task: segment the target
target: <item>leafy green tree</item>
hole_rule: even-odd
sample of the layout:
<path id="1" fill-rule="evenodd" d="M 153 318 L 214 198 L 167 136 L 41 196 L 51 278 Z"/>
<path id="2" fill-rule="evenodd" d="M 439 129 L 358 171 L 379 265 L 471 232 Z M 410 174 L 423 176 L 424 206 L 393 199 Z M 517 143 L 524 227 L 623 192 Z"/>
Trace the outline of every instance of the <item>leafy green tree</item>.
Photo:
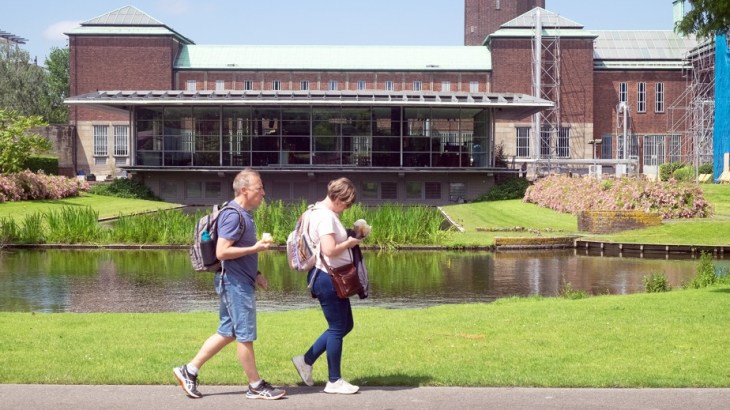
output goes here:
<path id="1" fill-rule="evenodd" d="M 8 111 L 0 109 L 0 173 L 9 173 L 22 171 L 22 166 L 29 156 L 46 153 L 53 148 L 52 143 L 48 140 L 37 134 L 29 134 L 25 132 L 33 127 L 47 125 L 40 116 L 24 116 L 12 111 Z"/>
<path id="2" fill-rule="evenodd" d="M 69 96 L 69 48 L 59 48 L 53 47 L 45 62 L 47 73 L 47 82 L 48 86 L 47 105 L 48 114 L 46 118 L 50 124 L 63 124 L 68 123 L 68 106 L 63 103 L 64 99 Z"/>
<path id="3" fill-rule="evenodd" d="M 16 45 L 0 44 L 0 109 L 16 111 L 21 116 L 45 116 L 48 112 L 45 104 L 47 93 L 46 73 L 42 68 L 30 62 L 29 53 L 21 49 Z"/>
<path id="4" fill-rule="evenodd" d="M 692 8 L 676 26 L 676 28 L 680 33 L 687 34 L 695 33 L 699 38 L 705 38 L 720 34 L 727 33 L 730 26 L 730 0 L 690 0 Z"/>

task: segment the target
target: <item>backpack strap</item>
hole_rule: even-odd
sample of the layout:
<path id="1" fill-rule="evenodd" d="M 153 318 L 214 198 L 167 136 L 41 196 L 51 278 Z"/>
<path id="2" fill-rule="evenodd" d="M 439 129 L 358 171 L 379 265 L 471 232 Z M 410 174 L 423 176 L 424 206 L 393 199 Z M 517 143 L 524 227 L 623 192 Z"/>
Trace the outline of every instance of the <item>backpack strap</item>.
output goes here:
<path id="1" fill-rule="evenodd" d="M 239 207 L 231 205 L 228 205 L 228 202 L 225 202 L 218 215 L 218 219 L 220 218 L 223 211 L 227 209 L 231 209 L 235 210 L 238 214 L 239 218 L 239 227 L 240 233 L 238 237 L 234 243 L 239 241 L 243 236 L 245 232 L 246 225 L 245 220 L 243 213 Z M 221 267 L 222 275 L 226 273 L 225 265 L 225 261 L 221 259 Z M 216 221 L 216 231 L 218 228 L 218 220 Z"/>

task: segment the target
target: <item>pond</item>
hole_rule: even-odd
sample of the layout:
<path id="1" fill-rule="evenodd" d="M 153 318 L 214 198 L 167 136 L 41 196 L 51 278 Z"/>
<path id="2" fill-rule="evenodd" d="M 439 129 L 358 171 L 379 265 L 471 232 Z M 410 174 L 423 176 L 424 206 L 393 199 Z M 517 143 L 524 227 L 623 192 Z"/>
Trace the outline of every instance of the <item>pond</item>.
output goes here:
<path id="1" fill-rule="evenodd" d="M 582 255 L 573 250 L 537 252 L 462 252 L 452 251 L 364 252 L 371 278 L 371 297 L 362 301 L 355 297 L 353 303 L 355 307 L 414 308 L 457 303 L 487 303 L 503 297 L 539 295 L 556 296 L 568 281 L 574 290 L 583 290 L 590 294 L 630 294 L 644 291 L 643 277 L 652 273 L 665 273 L 673 287 L 694 278 L 697 260 L 672 260 L 623 257 L 619 258 Z M 0 311 L 25 312 L 169 312 L 216 311 L 218 302 L 212 286 L 213 275 L 197 273 L 191 269 L 187 250 L 9 250 L 0 254 Z M 271 251 L 260 255 L 260 270 L 269 278 L 270 290 L 257 292 L 259 311 L 278 311 L 318 307 L 317 301 L 310 296 L 306 287 L 306 275 L 289 269 L 284 252 Z M 715 262 L 727 268 L 730 264 L 726 259 Z"/>

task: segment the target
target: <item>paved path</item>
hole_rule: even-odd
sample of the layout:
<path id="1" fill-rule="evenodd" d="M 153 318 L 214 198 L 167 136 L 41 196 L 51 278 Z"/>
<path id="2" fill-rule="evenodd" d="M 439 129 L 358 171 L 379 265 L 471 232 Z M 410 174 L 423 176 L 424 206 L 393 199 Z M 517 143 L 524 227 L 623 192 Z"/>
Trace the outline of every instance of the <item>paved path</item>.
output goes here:
<path id="1" fill-rule="evenodd" d="M 251 409 L 306 409 L 331 410 L 424 409 L 455 410 L 486 409 L 553 410 L 695 410 L 730 410 L 730 389 L 557 389 L 535 388 L 383 387 L 363 387 L 360 393 L 352 396 L 329 395 L 322 392 L 322 386 L 308 387 L 287 387 L 287 396 L 278 401 L 246 400 L 244 389 L 234 386 L 201 386 L 200 389 L 206 396 L 201 399 L 188 399 L 179 386 L 114 386 L 0 385 L 0 409 L 15 410 L 93 410 L 108 409 L 112 410 Z"/>

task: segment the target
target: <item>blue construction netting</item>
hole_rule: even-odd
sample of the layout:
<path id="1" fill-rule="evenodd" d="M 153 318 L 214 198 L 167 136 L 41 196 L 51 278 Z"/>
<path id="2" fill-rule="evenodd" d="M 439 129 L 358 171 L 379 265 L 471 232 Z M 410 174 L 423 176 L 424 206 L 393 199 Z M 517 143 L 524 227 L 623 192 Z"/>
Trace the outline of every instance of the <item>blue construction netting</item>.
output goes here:
<path id="1" fill-rule="evenodd" d="M 714 179 L 717 180 L 723 171 L 725 154 L 730 152 L 730 56 L 725 35 L 716 36 L 715 55 L 715 99 L 714 142 Z"/>

